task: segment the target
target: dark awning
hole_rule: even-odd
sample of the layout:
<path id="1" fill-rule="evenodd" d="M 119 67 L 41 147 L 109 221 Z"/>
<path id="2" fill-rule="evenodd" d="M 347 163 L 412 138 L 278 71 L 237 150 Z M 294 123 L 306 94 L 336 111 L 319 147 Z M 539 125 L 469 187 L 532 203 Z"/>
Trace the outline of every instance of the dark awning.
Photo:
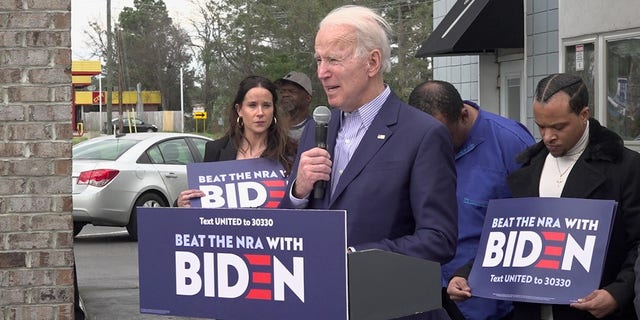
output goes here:
<path id="1" fill-rule="evenodd" d="M 422 44 L 415 57 L 420 57 L 457 54 L 473 54 L 487 52 L 492 52 L 499 48 L 524 48 L 524 16 L 523 1 L 513 0 L 458 0 L 436 28 Z"/>

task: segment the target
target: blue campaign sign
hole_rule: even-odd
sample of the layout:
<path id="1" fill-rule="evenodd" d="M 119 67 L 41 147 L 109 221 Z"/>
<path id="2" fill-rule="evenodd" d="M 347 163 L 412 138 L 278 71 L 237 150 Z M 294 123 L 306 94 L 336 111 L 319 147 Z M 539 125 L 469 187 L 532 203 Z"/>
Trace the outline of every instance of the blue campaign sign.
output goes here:
<path id="1" fill-rule="evenodd" d="M 608 245 L 611 227 L 617 204 L 615 201 L 566 198 L 513 198 L 513 199 L 490 200 L 483 228 L 479 249 L 468 280 L 474 296 L 497 299 L 549 304 L 570 304 L 598 289 Z"/>
<path id="2" fill-rule="evenodd" d="M 191 199 L 191 207 L 216 208 L 244 208 L 253 207 L 276 208 L 284 196 L 287 189 L 286 184 L 285 171 L 281 164 L 270 159 L 260 158 L 254 159 L 193 163 L 187 165 L 188 186 L 192 189 L 200 189 L 206 194 L 203 198 Z"/>
<path id="3" fill-rule="evenodd" d="M 280 319 L 347 319 L 346 211 L 333 210 L 221 209 L 187 208 L 144 208 L 138 207 L 140 312 L 152 314 L 211 318 L 227 320 Z"/>

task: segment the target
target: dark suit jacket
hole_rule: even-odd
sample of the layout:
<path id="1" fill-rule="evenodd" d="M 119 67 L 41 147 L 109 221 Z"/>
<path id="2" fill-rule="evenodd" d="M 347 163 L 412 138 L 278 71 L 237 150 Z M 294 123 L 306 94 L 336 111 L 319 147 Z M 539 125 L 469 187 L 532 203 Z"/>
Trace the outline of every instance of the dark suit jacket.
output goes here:
<path id="1" fill-rule="evenodd" d="M 237 156 L 237 148 L 231 141 L 227 135 L 221 138 L 214 141 L 210 141 L 206 143 L 205 148 L 205 152 L 203 162 L 210 162 L 231 160 L 235 160 Z"/>
<path id="2" fill-rule="evenodd" d="M 590 118 L 589 141 L 584 152 L 578 160 L 569 175 L 562 193 L 562 197 L 617 200 L 618 204 L 602 275 L 600 286 L 611 294 L 619 305 L 619 311 L 605 318 L 610 319 L 628 320 L 637 319 L 632 303 L 634 295 L 634 263 L 637 256 L 637 247 L 640 240 L 640 154 L 625 148 L 621 138 L 611 131 L 601 126 L 597 120 Z M 514 197 L 538 197 L 540 177 L 548 151 L 541 141 L 523 152 L 519 159 L 524 162 L 523 167 L 508 177 L 508 183 Z M 596 319 L 588 313 L 572 308 L 567 305 L 553 305 L 554 319 Z M 514 303 L 515 319 L 539 319 L 539 304 Z"/>
<path id="3" fill-rule="evenodd" d="M 330 181 L 322 199 L 310 199 L 307 208 L 320 209 L 341 209 L 347 211 L 347 231 L 348 245 L 359 250 L 377 248 L 443 263 L 449 261 L 454 256 L 457 236 L 456 176 L 452 145 L 449 132 L 441 123 L 425 113 L 404 103 L 391 93 L 365 134 L 339 180 L 335 193 L 331 194 Z M 315 147 L 314 121 L 309 122 L 299 142 L 298 152 L 289 183 L 290 189 L 295 179 L 301 152 Z M 328 126 L 327 146 L 332 158 L 340 123 L 341 111 L 334 109 Z M 280 207 L 293 208 L 290 198 L 285 196 Z"/>

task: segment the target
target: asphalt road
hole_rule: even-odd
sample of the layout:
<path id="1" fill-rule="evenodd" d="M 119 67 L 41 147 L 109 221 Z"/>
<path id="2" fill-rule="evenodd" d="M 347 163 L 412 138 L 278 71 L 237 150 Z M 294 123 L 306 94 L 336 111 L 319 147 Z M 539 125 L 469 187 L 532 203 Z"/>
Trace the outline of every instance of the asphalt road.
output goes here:
<path id="1" fill-rule="evenodd" d="M 137 242 L 129 240 L 125 228 L 97 227 L 88 224 L 75 239 L 74 248 L 77 270 L 79 292 L 87 318 L 91 320 L 106 320 L 121 319 L 125 320 L 150 319 L 196 319 L 190 318 L 141 314 L 139 308 L 138 255 Z"/>

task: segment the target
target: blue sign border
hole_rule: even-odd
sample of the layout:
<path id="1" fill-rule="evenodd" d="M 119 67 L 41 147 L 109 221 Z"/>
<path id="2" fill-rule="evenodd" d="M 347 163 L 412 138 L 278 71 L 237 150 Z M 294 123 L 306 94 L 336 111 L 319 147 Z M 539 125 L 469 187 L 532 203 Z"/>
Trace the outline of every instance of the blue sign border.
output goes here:
<path id="1" fill-rule="evenodd" d="M 474 296 L 497 299 L 549 304 L 569 304 L 586 296 L 599 287 L 604 262 L 617 203 L 612 200 L 601 200 L 566 198 L 536 198 L 491 199 L 486 215 L 478 252 L 469 277 L 469 283 Z M 510 255 L 505 252 L 516 252 L 518 248 L 517 239 L 522 236 L 522 232 L 527 232 L 530 237 L 540 239 L 542 252 L 533 263 L 525 266 L 515 266 L 517 253 Z M 567 246 L 569 239 L 575 239 L 576 245 L 585 245 L 588 236 L 594 243 L 588 272 L 575 258 L 571 258 L 572 253 Z M 487 250 L 490 233 L 502 233 L 506 240 L 501 246 L 502 250 L 497 250 L 499 241 L 494 238 L 491 249 Z M 505 255 L 497 266 L 492 263 L 482 264 L 486 256 L 489 260 L 499 256 L 499 251 Z M 533 245 L 525 240 L 522 247 L 523 256 L 531 255 Z M 569 257 L 571 262 L 571 270 L 562 270 L 563 257 Z"/>
<path id="2" fill-rule="evenodd" d="M 346 211 L 330 210 L 233 209 L 173 208 L 138 208 L 140 307 L 142 313 L 214 318 L 227 320 L 246 319 L 347 319 L 347 311 Z M 252 288 L 272 289 L 268 285 L 252 283 L 242 296 L 235 298 L 224 298 L 205 296 L 202 289 L 195 295 L 176 295 L 176 251 L 190 252 L 202 258 L 205 253 L 227 253 L 243 257 L 247 254 L 275 257 L 291 271 L 294 257 L 302 257 L 304 261 L 304 303 L 290 289 L 285 287 L 284 301 L 248 299 L 245 294 Z M 235 237 L 249 237 L 262 239 L 263 248 L 241 248 L 235 245 L 226 246 L 206 240 L 210 234 L 214 240 L 222 236 L 231 236 L 231 243 L 236 242 Z M 282 247 L 272 248 L 264 240 L 268 238 L 287 237 L 303 241 L 303 248 Z M 249 265 L 249 271 L 273 272 L 273 269 Z M 237 273 L 229 272 L 230 284 L 237 280 Z M 198 272 L 204 284 L 203 273 L 201 267 Z M 203 235 L 204 242 L 199 240 L 198 235 Z"/>

